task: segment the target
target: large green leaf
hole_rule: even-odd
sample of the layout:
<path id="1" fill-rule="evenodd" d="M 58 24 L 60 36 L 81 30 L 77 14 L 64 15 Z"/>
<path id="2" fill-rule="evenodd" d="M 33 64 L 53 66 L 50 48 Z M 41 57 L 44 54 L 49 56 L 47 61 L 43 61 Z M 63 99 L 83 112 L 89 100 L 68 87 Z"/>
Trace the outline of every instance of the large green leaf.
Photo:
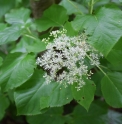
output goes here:
<path id="1" fill-rule="evenodd" d="M 3 91 L 4 89 L 5 91 L 9 89 L 12 89 L 19 86 L 25 82 L 30 78 L 34 71 L 35 65 L 35 59 L 33 55 L 29 54 L 13 53 L 15 54 L 12 54 L 8 55 L 0 69 L 0 83 Z"/>
<path id="2" fill-rule="evenodd" d="M 6 14 L 5 17 L 6 22 L 10 24 L 19 24 L 17 23 L 23 24 L 27 23 L 28 20 L 30 16 L 30 10 L 25 8 L 19 8 L 21 9 L 12 10 L 11 13 Z"/>
<path id="3" fill-rule="evenodd" d="M 102 7 L 93 15 L 81 15 L 77 16 L 75 20 L 72 23 L 73 27 L 77 30 L 85 29 L 86 33 L 90 35 L 89 40 L 90 44 L 92 44 L 92 45 L 106 56 L 111 50 L 112 48 L 117 42 L 121 36 L 122 35 L 121 30 L 122 32 L 122 21 L 121 23 L 122 17 L 122 12 L 118 7 L 111 5 L 107 5 L 109 6 Z"/>
<path id="4" fill-rule="evenodd" d="M 120 65 L 121 67 L 122 63 L 122 50 L 113 50 L 108 54 L 107 59 L 111 64 L 116 65 Z"/>
<path id="5" fill-rule="evenodd" d="M 64 124 L 65 120 L 62 115 L 63 113 L 63 108 L 52 108 L 50 109 L 46 112 L 46 113 L 34 116 L 27 116 L 27 122 L 30 124 L 50 124 L 48 123 L 55 124 Z"/>
<path id="6" fill-rule="evenodd" d="M 9 105 L 9 102 L 7 98 L 0 92 L 0 120 L 4 117 L 5 111 Z"/>
<path id="7" fill-rule="evenodd" d="M 12 8 L 15 6 L 15 0 L 9 1 L 11 0 L 0 0 L 0 17 L 1 17 Z"/>
<path id="8" fill-rule="evenodd" d="M 108 73 L 102 80 L 102 84 L 101 86 L 103 95 L 107 103 L 113 107 L 119 108 L 122 107 L 122 73 L 116 72 L 112 72 L 114 73 Z"/>
<path id="9" fill-rule="evenodd" d="M 72 86 L 72 91 L 74 99 L 76 99 L 79 104 L 81 104 L 87 111 L 89 109 L 90 105 L 94 98 L 94 95 L 96 87 L 93 81 L 89 80 L 84 78 L 85 85 L 78 91 L 77 91 L 76 87 L 78 85 L 74 83 L 73 88 Z"/>
<path id="10" fill-rule="evenodd" d="M 17 107 L 17 111 L 18 115 L 23 114 L 29 115 L 33 114 L 33 115 L 41 113 L 41 109 L 49 107 L 54 107 L 61 106 L 68 103 L 72 100 L 72 95 L 70 89 L 70 87 L 64 88 L 65 87 L 55 82 L 53 82 L 47 85 L 46 83 L 45 85 L 45 79 L 43 77 L 44 72 L 41 70 L 39 71 L 37 70 L 28 82 L 27 82 L 18 88 L 17 89 L 14 96 L 15 98 L 16 105 Z"/>
<path id="11" fill-rule="evenodd" d="M 51 27 L 55 27 L 53 26 L 58 27 L 56 26 L 60 27 L 64 25 L 62 24 L 66 23 L 64 22 L 67 21 L 68 17 L 66 14 L 67 13 L 65 9 L 61 6 L 57 5 L 53 5 L 48 9 L 44 11 L 46 12 L 44 12 L 42 17 L 36 20 L 37 30 L 41 32 L 42 31 L 44 31 Z"/>
<path id="12" fill-rule="evenodd" d="M 78 2 L 76 2 L 69 0 L 62 0 L 60 4 L 61 5 L 67 10 L 67 12 L 69 15 L 75 13 L 83 14 L 84 13 L 88 13 L 88 10 L 85 8 L 86 7 L 82 5 L 77 3 Z"/>
<path id="13" fill-rule="evenodd" d="M 90 108 L 88 112 L 82 107 L 80 106 L 76 106 L 72 114 L 72 118 L 73 117 L 70 123 L 67 124 L 71 124 L 72 121 L 72 124 L 106 124 L 107 114 L 107 106 L 103 103 L 99 101 L 96 102 L 91 104 Z"/>
<path id="14" fill-rule="evenodd" d="M 12 41 L 16 41 L 21 35 L 22 33 L 22 29 L 20 27 L 16 26 L 12 26 L 7 28 L 6 28 L 2 31 L 0 33 L 0 45 L 12 42 Z"/>

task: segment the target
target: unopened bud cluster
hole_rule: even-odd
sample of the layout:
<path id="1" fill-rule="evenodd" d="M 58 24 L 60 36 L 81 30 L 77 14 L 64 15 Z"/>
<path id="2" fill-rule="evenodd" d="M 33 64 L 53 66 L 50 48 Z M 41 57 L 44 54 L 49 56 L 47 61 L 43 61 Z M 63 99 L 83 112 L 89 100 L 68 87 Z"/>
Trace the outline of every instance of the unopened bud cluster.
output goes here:
<path id="1" fill-rule="evenodd" d="M 96 50 L 95 50 L 86 42 L 87 38 L 85 34 L 82 34 L 78 36 L 72 37 L 70 37 L 66 35 L 67 32 L 64 28 L 62 31 L 56 30 L 58 31 L 52 31 L 50 34 L 50 36 L 54 38 L 52 43 L 50 41 L 46 47 L 47 50 L 41 55 L 42 56 L 37 58 L 37 62 L 36 63 L 40 66 L 46 71 L 44 76 L 47 84 L 51 82 L 51 81 L 55 81 L 62 84 L 62 83 L 66 86 L 69 84 L 77 83 L 77 90 L 81 90 L 80 89 L 85 83 L 82 78 L 85 76 L 89 77 L 92 73 L 87 73 L 89 72 L 88 67 L 88 63 L 92 65 L 98 66 L 100 64 L 99 59 L 100 56 Z M 46 38 L 48 39 L 43 39 L 44 42 L 46 42 L 50 40 L 50 38 Z M 88 56 L 92 59 L 88 59 L 87 57 Z"/>

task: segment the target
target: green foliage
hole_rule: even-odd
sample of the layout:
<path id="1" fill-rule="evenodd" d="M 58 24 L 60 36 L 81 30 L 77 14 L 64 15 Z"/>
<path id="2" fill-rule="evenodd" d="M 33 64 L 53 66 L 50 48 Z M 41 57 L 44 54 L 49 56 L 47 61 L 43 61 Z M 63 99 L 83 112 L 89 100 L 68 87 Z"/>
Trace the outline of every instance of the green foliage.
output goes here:
<path id="1" fill-rule="evenodd" d="M 2 23 L 0 23 L 0 31 L 2 31 L 6 28 L 6 24 Z"/>
<path id="2" fill-rule="evenodd" d="M 4 117 L 5 111 L 9 105 L 9 102 L 7 98 L 0 92 L 0 120 Z"/>
<path id="3" fill-rule="evenodd" d="M 92 104 L 89 110 L 89 112 L 88 112 L 83 108 L 80 106 L 76 106 L 72 114 L 73 116 L 72 122 L 74 122 L 71 124 L 85 124 L 83 123 L 88 124 L 106 124 L 107 116 L 107 108 L 106 110 L 107 106 L 103 103 L 98 101 L 97 102 Z"/>
<path id="4" fill-rule="evenodd" d="M 85 7 L 85 6 L 82 5 L 77 3 L 77 2 L 72 1 L 68 0 L 62 0 L 60 4 L 61 5 L 65 8 L 67 9 L 67 14 L 70 14 L 68 15 L 73 14 L 75 13 L 78 14 L 88 13 L 88 11 Z"/>
<path id="5" fill-rule="evenodd" d="M 41 18 L 36 20 L 37 29 L 39 32 L 44 31 L 51 27 L 62 27 L 65 22 L 67 21 L 68 17 L 66 13 L 68 12 L 61 6 L 57 5 L 52 5 L 51 7 L 44 12 L 42 17 Z"/>
<path id="6" fill-rule="evenodd" d="M 96 88 L 94 82 L 91 81 L 87 79 L 84 79 L 85 83 L 86 82 L 85 86 L 82 87 L 80 91 L 77 91 L 76 87 L 75 89 L 76 85 L 73 86 L 72 90 L 74 98 L 75 99 L 76 99 L 78 103 L 82 105 L 86 110 L 88 110 L 90 105 L 94 98 L 94 93 Z"/>
<path id="7" fill-rule="evenodd" d="M 108 73 L 102 80 L 102 85 L 101 89 L 102 87 L 102 91 L 104 98 L 105 98 L 107 103 L 112 106 L 115 107 L 119 108 L 122 107 L 122 96 L 121 98 L 122 94 L 122 89 L 121 91 L 122 87 L 122 82 L 121 84 L 122 77 L 122 73 L 118 72 L 111 72 L 113 73 Z M 109 86 L 109 90 L 108 88 Z"/>
<path id="8" fill-rule="evenodd" d="M 108 122 L 112 122 L 114 124 L 121 124 L 122 120 L 122 115 L 120 113 L 110 110 L 108 113 L 108 117 L 110 121 Z"/>
<path id="9" fill-rule="evenodd" d="M 92 76 L 92 79 L 94 82 L 96 86 L 96 90 L 95 95 L 98 96 L 102 96 L 101 87 L 100 79 L 101 81 L 103 77 L 104 76 L 102 72 L 98 71 Z"/>
<path id="10" fill-rule="evenodd" d="M 8 55 L 4 62 L 4 63 L 1 67 L 0 73 L 1 73 L 0 79 L 0 83 L 2 88 L 2 90 L 7 91 L 8 89 L 12 89 L 19 86 L 25 82 L 30 78 L 34 71 L 35 65 L 34 56 L 30 54 L 26 55 L 28 54 L 15 53 L 13 54 Z"/>
<path id="11" fill-rule="evenodd" d="M 120 9 L 114 5 L 109 5 L 102 7 L 97 11 L 96 11 L 95 15 L 78 15 L 74 21 L 73 20 L 72 24 L 75 29 L 75 30 L 79 30 L 83 29 L 87 32 L 86 33 L 90 35 L 89 40 L 90 44 L 92 44 L 92 45 L 106 56 L 110 52 L 113 47 L 117 42 L 121 36 L 122 24 L 121 22 L 122 18 L 122 13 Z M 112 35 L 115 34 L 117 35 Z"/>
<path id="12" fill-rule="evenodd" d="M 3 61 L 2 57 L 0 57 L 0 67 L 2 65 L 2 61 Z"/>
<path id="13" fill-rule="evenodd" d="M 70 102 L 72 100 L 72 96 L 70 88 L 65 88 L 57 83 L 55 82 L 52 83 L 47 85 L 44 82 L 43 74 L 44 72 L 42 70 L 40 71 L 37 70 L 29 81 L 28 81 L 20 87 L 18 88 L 17 89 L 14 96 L 15 96 L 15 101 L 17 106 L 18 114 L 25 114 L 29 115 L 33 114 L 33 115 L 41 113 L 41 109 L 43 109 L 49 107 L 58 107 Z"/>
<path id="14" fill-rule="evenodd" d="M 1 0 L 0 1 L 0 17 L 1 17 L 7 12 L 15 6 L 15 0 L 9 1 L 11 0 L 3 0 L 5 1 Z"/>
<path id="15" fill-rule="evenodd" d="M 120 50 L 110 50 L 112 51 L 108 54 L 107 59 L 111 64 L 116 65 L 122 65 L 122 51 Z M 114 55 L 114 59 L 113 57 Z"/>
<path id="16" fill-rule="evenodd" d="M 0 118 L 1 122 L 9 116 L 13 118 L 13 112 L 10 116 L 11 110 L 14 111 L 17 109 L 17 115 L 27 115 L 26 119 L 29 124 L 49 124 L 47 123 L 56 124 L 105 124 L 121 124 L 122 118 L 121 109 L 115 109 L 116 108 L 122 108 L 122 21 L 121 0 L 112 0 L 112 3 L 108 0 L 82 0 L 84 1 L 76 0 L 62 0 L 59 5 L 54 4 L 44 11 L 41 17 L 35 19 L 31 8 L 29 5 L 29 0 L 26 1 L 22 0 L 0 0 Z M 73 82 L 72 86 L 68 84 L 67 87 L 62 84 L 58 83 L 57 78 L 59 74 L 62 74 L 65 67 L 61 68 L 59 72 L 57 70 L 55 80 L 46 85 L 44 75 L 46 71 L 49 76 L 52 68 L 48 70 L 44 67 L 39 67 L 36 63 L 37 57 L 43 56 L 43 54 L 47 51 L 46 45 L 53 42 L 53 37 L 51 36 L 45 43 L 43 39 L 48 37 L 50 32 L 54 30 L 58 30 L 62 31 L 63 28 L 67 30 L 66 34 L 70 37 L 77 36 L 83 32 L 86 36 L 89 44 L 103 54 L 103 56 L 100 60 L 100 64 L 91 66 L 89 62 L 90 56 L 90 52 L 87 53 L 85 60 L 87 64 L 89 73 L 93 71 L 93 75 L 87 74 L 82 78 L 85 84 L 78 92 L 76 89 L 78 82 Z M 63 50 L 58 50 L 54 48 L 54 52 L 63 53 Z M 66 60 L 65 55 L 62 59 Z M 56 63 L 52 62 L 55 66 Z M 88 79 L 85 77 L 89 76 Z M 116 112 L 119 110 L 120 113 Z"/>
<path id="17" fill-rule="evenodd" d="M 1 45 L 12 42 L 16 40 L 21 36 L 22 32 L 22 28 L 18 26 L 14 25 L 16 26 L 13 26 L 6 28 L 2 31 L 0 33 L 0 45 Z"/>
<path id="18" fill-rule="evenodd" d="M 6 14 L 5 17 L 5 21 L 10 24 L 24 24 L 28 22 L 30 15 L 30 10 L 29 9 L 21 8 L 18 10 L 12 10 L 11 13 Z"/>
<path id="19" fill-rule="evenodd" d="M 35 124 L 33 123 L 39 124 L 43 123 L 44 124 L 49 124 L 50 122 L 54 124 L 58 124 L 56 123 L 60 124 L 64 124 L 65 120 L 63 116 L 62 117 L 63 111 L 63 109 L 61 108 L 52 108 L 50 109 L 46 112 L 43 114 L 42 114 L 35 116 L 31 117 L 33 116 L 27 116 L 27 120 L 29 124 Z"/>
<path id="20" fill-rule="evenodd" d="M 11 52 L 12 53 L 19 52 L 26 53 L 30 52 L 34 52 L 39 53 L 37 52 L 44 51 L 46 48 L 46 43 L 42 42 L 41 43 L 39 39 L 34 39 L 33 39 L 29 37 L 28 36 L 30 35 L 25 35 L 25 36 L 21 38 L 20 42 L 15 46 L 16 47 L 12 49 Z M 36 40 L 36 42 L 34 41 Z"/>

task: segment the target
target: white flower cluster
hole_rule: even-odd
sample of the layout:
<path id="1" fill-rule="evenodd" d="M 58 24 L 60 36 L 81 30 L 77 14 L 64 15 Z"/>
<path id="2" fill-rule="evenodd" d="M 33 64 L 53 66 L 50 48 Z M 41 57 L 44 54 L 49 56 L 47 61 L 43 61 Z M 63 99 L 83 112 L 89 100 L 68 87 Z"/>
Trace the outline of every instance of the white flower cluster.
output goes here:
<path id="1" fill-rule="evenodd" d="M 66 34 L 66 30 L 64 28 L 63 31 L 58 31 L 60 30 L 54 31 L 53 30 L 50 34 L 50 36 L 54 37 L 54 38 L 53 42 L 49 43 L 48 44 L 46 48 L 47 49 L 42 56 L 37 58 L 37 62 L 36 63 L 43 68 L 46 72 L 44 76 L 47 84 L 54 80 L 62 84 L 63 83 L 66 87 L 68 83 L 69 84 L 77 83 L 78 84 L 76 88 L 78 89 L 76 90 L 80 90 L 80 89 L 85 83 L 82 78 L 84 76 L 89 76 L 88 71 L 88 66 L 85 62 L 85 60 L 87 57 L 88 55 L 91 59 L 89 61 L 91 65 L 99 65 L 99 55 L 95 52 L 97 51 L 93 50 L 91 46 L 87 43 L 86 42 L 86 36 L 83 34 L 78 36 L 72 37 L 67 36 Z M 49 37 L 48 39 L 44 39 L 43 41 L 49 41 Z M 91 72 L 90 75 L 92 74 Z"/>

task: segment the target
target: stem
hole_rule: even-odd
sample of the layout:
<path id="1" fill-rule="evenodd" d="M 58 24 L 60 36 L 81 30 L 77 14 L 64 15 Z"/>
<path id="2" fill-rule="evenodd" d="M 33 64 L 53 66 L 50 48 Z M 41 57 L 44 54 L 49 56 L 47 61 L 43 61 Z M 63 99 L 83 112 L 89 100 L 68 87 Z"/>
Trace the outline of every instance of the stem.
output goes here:
<path id="1" fill-rule="evenodd" d="M 91 15 L 93 11 L 94 1 L 94 0 L 91 0 L 90 3 L 90 7 L 89 5 L 90 9 L 89 7 L 89 12 Z"/>
<path id="2" fill-rule="evenodd" d="M 102 70 L 102 68 L 100 66 L 96 65 L 101 72 L 106 76 L 108 75 Z M 90 58 L 88 54 L 86 54 L 87 58 L 92 61 L 95 61 L 91 59 L 93 58 Z"/>
<path id="3" fill-rule="evenodd" d="M 30 35 L 31 33 L 32 35 L 32 33 L 29 28 L 26 28 Z"/>
<path id="4" fill-rule="evenodd" d="M 50 33 L 52 31 L 54 27 L 51 27 L 49 31 Z"/>
<path id="5" fill-rule="evenodd" d="M 25 36 L 37 41 L 39 39 L 35 37 L 34 37 L 30 29 L 28 28 L 26 28 L 27 32 L 27 34 L 25 34 Z"/>
<path id="6" fill-rule="evenodd" d="M 98 66 L 97 66 L 102 73 L 106 76 L 108 75 Z"/>
<path id="7" fill-rule="evenodd" d="M 113 82 L 109 77 L 102 69 L 100 66 L 96 65 L 97 67 L 108 79 L 110 81 L 113 83 Z M 93 61 L 92 58 L 91 59 L 87 53 L 86 55 L 88 58 L 89 59 L 92 61 Z"/>
<path id="8" fill-rule="evenodd" d="M 25 34 L 25 36 L 30 38 L 34 40 L 38 40 L 38 39 L 34 37 L 27 34 Z"/>

